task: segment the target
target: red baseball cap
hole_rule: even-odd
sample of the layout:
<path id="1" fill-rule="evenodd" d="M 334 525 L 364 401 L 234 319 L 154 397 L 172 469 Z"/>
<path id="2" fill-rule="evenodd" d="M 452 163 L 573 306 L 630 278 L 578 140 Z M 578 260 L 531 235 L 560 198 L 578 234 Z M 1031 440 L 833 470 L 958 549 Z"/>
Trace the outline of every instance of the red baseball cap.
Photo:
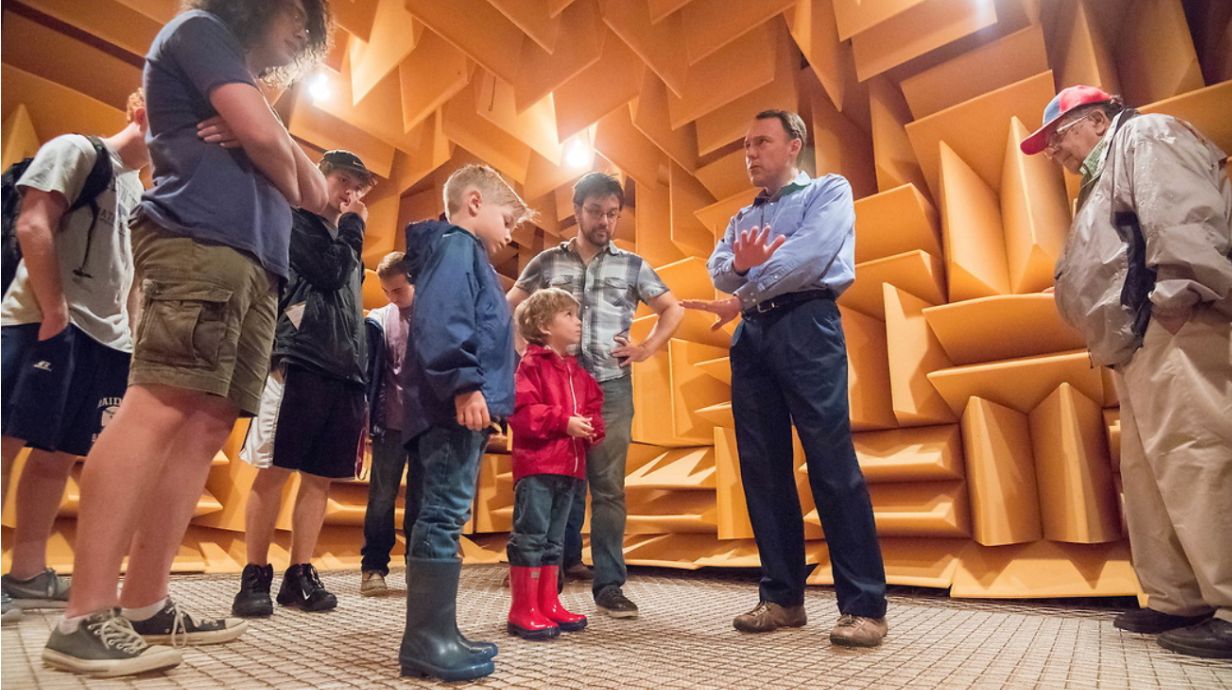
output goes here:
<path id="1" fill-rule="evenodd" d="M 1083 85 L 1075 85 L 1064 89 L 1053 98 L 1044 110 L 1042 126 L 1020 143 L 1020 150 L 1028 155 L 1038 154 L 1046 148 L 1049 137 L 1055 129 L 1061 117 L 1076 107 L 1107 102 L 1112 100 L 1113 96 L 1096 87 Z"/>

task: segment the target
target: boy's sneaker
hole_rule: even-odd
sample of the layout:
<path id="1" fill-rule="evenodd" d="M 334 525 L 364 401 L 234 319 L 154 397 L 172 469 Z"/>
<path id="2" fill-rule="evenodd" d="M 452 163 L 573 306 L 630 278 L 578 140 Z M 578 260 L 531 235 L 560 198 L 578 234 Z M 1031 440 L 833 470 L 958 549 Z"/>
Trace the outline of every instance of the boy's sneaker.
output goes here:
<path id="1" fill-rule="evenodd" d="M 8 574 L 0 578 L 3 592 L 11 598 L 17 607 L 24 609 L 65 608 L 69 597 L 70 585 L 66 579 L 57 575 L 55 571 L 49 568 L 28 580 L 19 580 Z"/>
<path id="2" fill-rule="evenodd" d="M 21 620 L 23 616 L 22 610 L 16 606 L 11 597 L 5 592 L 0 595 L 0 602 L 2 602 L 2 616 L 0 616 L 0 622 L 6 623 L 15 622 Z"/>
<path id="3" fill-rule="evenodd" d="M 314 567 L 309 563 L 293 565 L 286 571 L 277 598 L 278 603 L 284 606 L 294 607 L 313 612 L 331 610 L 338 606 L 336 597 L 325 589 Z"/>
<path id="4" fill-rule="evenodd" d="M 639 614 L 638 606 L 623 595 L 620 587 L 613 585 L 608 585 L 595 595 L 595 601 L 597 608 L 613 618 L 636 618 Z"/>
<path id="5" fill-rule="evenodd" d="M 203 619 L 198 621 L 189 614 L 183 612 L 169 596 L 165 605 L 160 611 L 150 618 L 142 621 L 129 620 L 133 629 L 149 644 L 170 644 L 174 646 L 218 644 L 234 640 L 244 633 L 248 626 L 248 622 L 237 618 Z"/>
<path id="6" fill-rule="evenodd" d="M 248 563 L 241 574 L 241 588 L 233 600 L 232 612 L 235 616 L 246 617 L 267 617 L 273 614 L 273 606 L 270 595 L 273 573 L 273 569 L 271 565 L 260 566 Z"/>
<path id="7" fill-rule="evenodd" d="M 360 592 L 361 596 L 378 596 L 386 594 L 388 591 L 384 576 L 380 571 L 373 570 L 369 570 L 362 573 Z"/>
<path id="8" fill-rule="evenodd" d="M 174 667 L 183 660 L 178 650 L 164 646 L 150 646 L 133 629 L 130 623 L 115 610 L 107 610 L 86 617 L 72 633 L 64 634 L 57 625 L 53 626 L 50 637 L 42 653 L 43 663 L 49 667 L 86 675 L 102 677 L 130 675 Z"/>

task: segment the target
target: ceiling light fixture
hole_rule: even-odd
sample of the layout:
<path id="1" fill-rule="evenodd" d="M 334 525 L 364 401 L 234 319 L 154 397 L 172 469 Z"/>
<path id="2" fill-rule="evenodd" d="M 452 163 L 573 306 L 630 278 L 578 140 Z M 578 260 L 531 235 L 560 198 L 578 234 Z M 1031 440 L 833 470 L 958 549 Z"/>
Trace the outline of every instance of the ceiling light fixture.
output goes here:
<path id="1" fill-rule="evenodd" d="M 588 168 L 593 164 L 594 158 L 594 152 L 588 140 L 585 136 L 577 136 L 567 143 L 565 148 L 564 155 L 565 164 L 571 168 Z"/>
<path id="2" fill-rule="evenodd" d="M 308 85 L 308 89 L 309 95 L 314 103 L 329 100 L 333 94 L 332 86 L 328 75 L 323 73 L 319 73 L 310 78 Z"/>

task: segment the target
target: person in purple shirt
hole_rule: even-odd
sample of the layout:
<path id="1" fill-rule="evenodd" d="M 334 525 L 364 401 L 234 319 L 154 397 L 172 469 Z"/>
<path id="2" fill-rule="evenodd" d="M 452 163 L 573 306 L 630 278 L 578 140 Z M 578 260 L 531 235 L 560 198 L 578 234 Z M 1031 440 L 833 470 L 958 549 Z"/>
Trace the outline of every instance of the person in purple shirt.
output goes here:
<path id="1" fill-rule="evenodd" d="M 160 642 L 217 643 L 237 638 L 247 625 L 238 619 L 198 619 L 186 614 L 166 594 L 170 567 L 202 491 L 211 463 L 241 414 L 255 415 L 269 364 L 280 283 L 286 278 L 292 206 L 318 212 L 326 206 L 325 179 L 286 131 L 258 86 L 259 81 L 284 83 L 325 53 L 330 25 L 328 0 L 192 0 L 190 9 L 165 24 L 148 51 L 143 74 L 154 185 L 144 196 L 132 222 L 132 251 L 144 298 L 136 334 L 128 388 L 115 415 L 94 444 L 82 478 L 72 588 L 64 619 L 54 626 L 41 658 L 51 667 L 94 676 L 128 675 L 173 667 L 181 662 L 181 652 Z M 116 597 L 120 564 L 129 557 L 122 595 Z"/>
<path id="2" fill-rule="evenodd" d="M 757 114 L 743 141 L 749 179 L 762 193 L 734 216 L 707 264 L 716 288 L 733 296 L 719 301 L 687 301 L 684 306 L 717 313 L 716 328 L 743 314 L 731 344 L 732 396 L 741 478 L 762 566 L 759 605 L 734 619 L 734 628 L 744 632 L 764 632 L 805 625 L 804 591 L 805 575 L 803 520 L 797 494 L 791 427 L 795 424 L 805 452 L 809 481 L 826 537 L 834 573 L 840 619 L 829 636 L 834 645 L 878 646 L 886 633 L 885 575 L 868 491 L 855 454 L 850 431 L 846 346 L 836 299 L 854 280 L 854 211 L 851 186 L 842 176 L 830 174 L 813 179 L 798 169 L 798 158 L 807 138 L 806 124 L 796 113 L 772 109 Z"/>
<path id="3" fill-rule="evenodd" d="M 402 434 L 405 412 L 402 376 L 408 355 L 407 349 L 415 290 L 405 253 L 395 251 L 385 256 L 377 268 L 378 279 L 389 304 L 369 312 L 367 319 L 369 338 L 369 402 L 371 410 L 371 469 L 368 500 L 364 521 L 364 543 L 362 549 L 360 594 L 366 596 L 375 596 L 387 593 L 385 577 L 389 572 L 390 553 L 395 543 L 395 506 L 404 471 L 408 476 L 403 527 L 404 535 L 409 539 L 419 508 L 423 486 L 422 462 L 403 445 Z"/>

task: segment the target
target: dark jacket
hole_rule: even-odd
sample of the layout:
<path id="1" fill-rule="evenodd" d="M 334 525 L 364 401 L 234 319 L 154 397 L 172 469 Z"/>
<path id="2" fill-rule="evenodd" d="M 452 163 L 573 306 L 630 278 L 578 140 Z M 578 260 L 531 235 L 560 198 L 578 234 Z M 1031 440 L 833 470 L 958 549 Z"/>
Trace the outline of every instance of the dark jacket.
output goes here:
<path id="1" fill-rule="evenodd" d="M 366 337 L 363 323 L 361 291 L 363 268 L 360 258 L 365 228 L 363 220 L 356 214 L 345 214 L 340 219 L 337 239 L 331 236 L 324 219 L 310 212 L 298 209 L 294 212 L 289 254 L 289 278 L 279 300 L 279 312 L 272 355 L 276 363 L 288 363 L 312 369 L 327 376 L 363 386 L 366 381 Z M 297 310 L 303 304 L 299 327 L 294 324 L 287 310 Z"/>
<path id="2" fill-rule="evenodd" d="M 500 283 L 480 240 L 465 230 L 440 221 L 426 221 L 407 228 L 407 255 L 415 280 L 416 296 L 408 343 L 409 350 L 403 369 L 406 398 L 404 440 L 411 441 L 431 426 L 456 426 L 455 395 L 480 390 L 485 398 L 493 421 L 506 419 L 513 413 L 515 356 L 511 315 Z"/>
<path id="3" fill-rule="evenodd" d="M 546 474 L 569 476 L 578 479 L 586 479 L 586 454 L 591 446 L 603 440 L 605 431 L 602 415 L 603 393 L 593 376 L 582 368 L 575 357 L 562 357 L 551 349 L 530 343 L 517 369 L 515 411 L 509 421 L 513 436 L 513 473 L 515 482 L 526 476 Z M 566 433 L 569 420 L 573 415 L 589 418 L 595 434 L 591 439 L 572 438 Z"/>
<path id="4" fill-rule="evenodd" d="M 374 436 L 382 434 L 387 425 L 380 404 L 383 383 L 386 378 L 383 374 L 386 356 L 386 348 L 383 324 L 376 318 L 369 316 L 364 320 L 367 344 L 367 382 L 365 394 L 369 410 L 369 433 Z"/>

